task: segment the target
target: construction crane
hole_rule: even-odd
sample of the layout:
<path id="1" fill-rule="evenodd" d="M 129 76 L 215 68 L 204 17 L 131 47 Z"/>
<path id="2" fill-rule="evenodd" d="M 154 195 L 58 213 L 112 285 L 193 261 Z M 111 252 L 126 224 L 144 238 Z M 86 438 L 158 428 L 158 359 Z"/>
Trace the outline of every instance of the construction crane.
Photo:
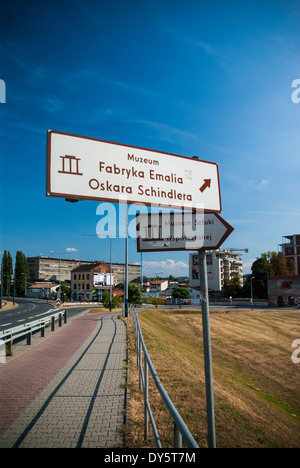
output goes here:
<path id="1" fill-rule="evenodd" d="M 156 280 L 159 276 L 157 275 L 162 274 L 163 274 L 163 272 L 154 272 L 152 273 L 156 275 Z"/>

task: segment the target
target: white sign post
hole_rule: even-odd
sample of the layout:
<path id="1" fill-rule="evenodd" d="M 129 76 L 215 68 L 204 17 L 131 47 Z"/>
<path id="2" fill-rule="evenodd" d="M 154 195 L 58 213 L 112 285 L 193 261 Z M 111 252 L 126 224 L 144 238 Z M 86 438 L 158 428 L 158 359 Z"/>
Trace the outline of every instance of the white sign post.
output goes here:
<path id="1" fill-rule="evenodd" d="M 204 213 L 199 211 L 194 213 L 190 212 L 161 213 L 141 214 L 137 215 L 136 219 L 137 229 L 137 250 L 140 252 L 154 251 L 185 250 L 213 250 L 218 249 L 234 229 L 219 215 L 215 213 Z"/>
<path id="2" fill-rule="evenodd" d="M 204 208 L 207 212 L 222 212 L 219 182 L 218 164 L 192 158 L 99 140 L 60 132 L 48 131 L 47 154 L 47 196 L 60 197 L 72 200 L 99 200 L 119 203 L 125 200 L 129 203 L 178 207 L 188 207 L 194 209 Z"/>

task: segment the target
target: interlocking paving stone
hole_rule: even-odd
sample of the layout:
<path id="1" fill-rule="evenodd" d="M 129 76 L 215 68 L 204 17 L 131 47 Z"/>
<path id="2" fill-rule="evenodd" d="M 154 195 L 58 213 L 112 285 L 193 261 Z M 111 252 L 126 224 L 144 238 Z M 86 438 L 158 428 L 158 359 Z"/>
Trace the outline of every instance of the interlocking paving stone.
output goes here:
<path id="1" fill-rule="evenodd" d="M 120 447 L 124 444 L 121 430 L 124 420 L 125 391 L 123 387 L 124 381 L 124 361 L 126 357 L 126 327 L 122 320 L 117 319 L 117 314 L 110 313 L 85 316 L 75 320 L 63 330 L 28 352 L 0 368 L 0 448 L 23 447 L 33 448 Z M 12 388 L 12 392 L 7 391 L 8 386 Z"/>

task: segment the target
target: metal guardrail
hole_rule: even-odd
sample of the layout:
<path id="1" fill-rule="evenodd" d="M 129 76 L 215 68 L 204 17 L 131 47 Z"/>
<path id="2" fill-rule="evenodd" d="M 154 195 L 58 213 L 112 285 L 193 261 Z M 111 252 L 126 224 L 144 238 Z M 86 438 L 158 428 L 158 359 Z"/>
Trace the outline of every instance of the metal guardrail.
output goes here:
<path id="1" fill-rule="evenodd" d="M 23 336 L 27 336 L 27 344 L 31 346 L 32 334 L 40 329 L 42 338 L 45 333 L 45 328 L 50 325 L 53 332 L 55 328 L 55 322 L 58 321 L 60 327 L 62 326 L 62 322 L 64 319 L 64 323 L 67 323 L 67 310 L 60 310 L 60 311 L 43 318 L 23 324 L 22 325 L 1 331 L 0 332 L 0 339 L 3 343 L 7 343 L 12 341 Z M 49 312 L 52 310 L 58 310 L 56 309 L 51 309 Z"/>
<path id="2" fill-rule="evenodd" d="M 182 440 L 183 438 L 188 448 L 199 448 L 199 447 L 165 390 L 158 376 L 152 363 L 146 348 L 135 308 L 130 305 L 129 314 L 131 316 L 135 339 L 137 354 L 137 365 L 139 369 L 139 385 L 140 391 L 143 386 L 144 396 L 144 439 L 148 441 L 149 425 L 149 420 L 150 420 L 157 447 L 162 448 L 161 443 L 149 401 L 149 369 L 154 382 L 174 422 L 174 448 L 182 448 Z"/>

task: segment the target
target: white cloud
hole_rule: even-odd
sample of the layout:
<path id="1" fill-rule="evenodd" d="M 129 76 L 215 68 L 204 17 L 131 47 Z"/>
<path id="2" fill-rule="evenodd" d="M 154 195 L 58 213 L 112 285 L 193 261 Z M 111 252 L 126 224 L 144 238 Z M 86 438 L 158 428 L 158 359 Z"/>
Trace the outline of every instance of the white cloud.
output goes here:
<path id="1" fill-rule="evenodd" d="M 66 251 L 70 252 L 73 251 L 77 251 L 79 250 L 75 248 L 71 248 L 69 247 L 65 249 L 67 250 Z"/>
<path id="2" fill-rule="evenodd" d="M 172 27 L 167 27 L 166 29 L 165 27 L 163 32 L 167 34 L 172 36 L 181 42 L 185 42 L 186 43 L 197 47 L 203 50 L 208 54 L 212 54 L 214 52 L 211 46 L 208 44 L 191 35 L 183 33 L 177 29 L 176 29 Z"/>
<path id="3" fill-rule="evenodd" d="M 249 181 L 250 188 L 251 187 L 257 189 L 259 189 L 269 184 L 269 180 L 264 179 L 263 178 L 260 182 L 256 183 L 252 180 Z"/>
<path id="4" fill-rule="evenodd" d="M 187 139 L 198 140 L 198 136 L 189 132 L 170 126 L 160 122 L 141 120 L 136 122 L 145 125 L 149 127 L 158 133 L 158 138 L 174 143 L 176 142 L 176 139 L 181 138 Z"/>
<path id="5" fill-rule="evenodd" d="M 52 93 L 51 95 L 42 99 L 43 103 L 42 108 L 46 111 L 52 113 L 52 112 L 56 112 L 64 107 L 64 102 L 54 94 Z"/>
<path id="6" fill-rule="evenodd" d="M 257 259 L 252 259 L 247 262 L 243 262 L 243 274 L 247 274 L 251 273 L 252 270 L 251 269 L 253 262 Z"/>
<path id="7" fill-rule="evenodd" d="M 253 214 L 266 215 L 277 216 L 281 216 L 285 215 L 286 216 L 298 216 L 300 215 L 300 211 L 298 212 L 291 212 L 287 210 L 288 211 L 247 211 L 244 213 L 249 214 Z"/>
<path id="8" fill-rule="evenodd" d="M 176 276 L 188 276 L 188 264 L 181 261 L 177 262 L 171 259 L 168 259 L 164 261 L 143 261 L 143 271 L 146 276 L 152 277 L 157 274 L 159 276 L 167 276 L 171 275 Z"/>

